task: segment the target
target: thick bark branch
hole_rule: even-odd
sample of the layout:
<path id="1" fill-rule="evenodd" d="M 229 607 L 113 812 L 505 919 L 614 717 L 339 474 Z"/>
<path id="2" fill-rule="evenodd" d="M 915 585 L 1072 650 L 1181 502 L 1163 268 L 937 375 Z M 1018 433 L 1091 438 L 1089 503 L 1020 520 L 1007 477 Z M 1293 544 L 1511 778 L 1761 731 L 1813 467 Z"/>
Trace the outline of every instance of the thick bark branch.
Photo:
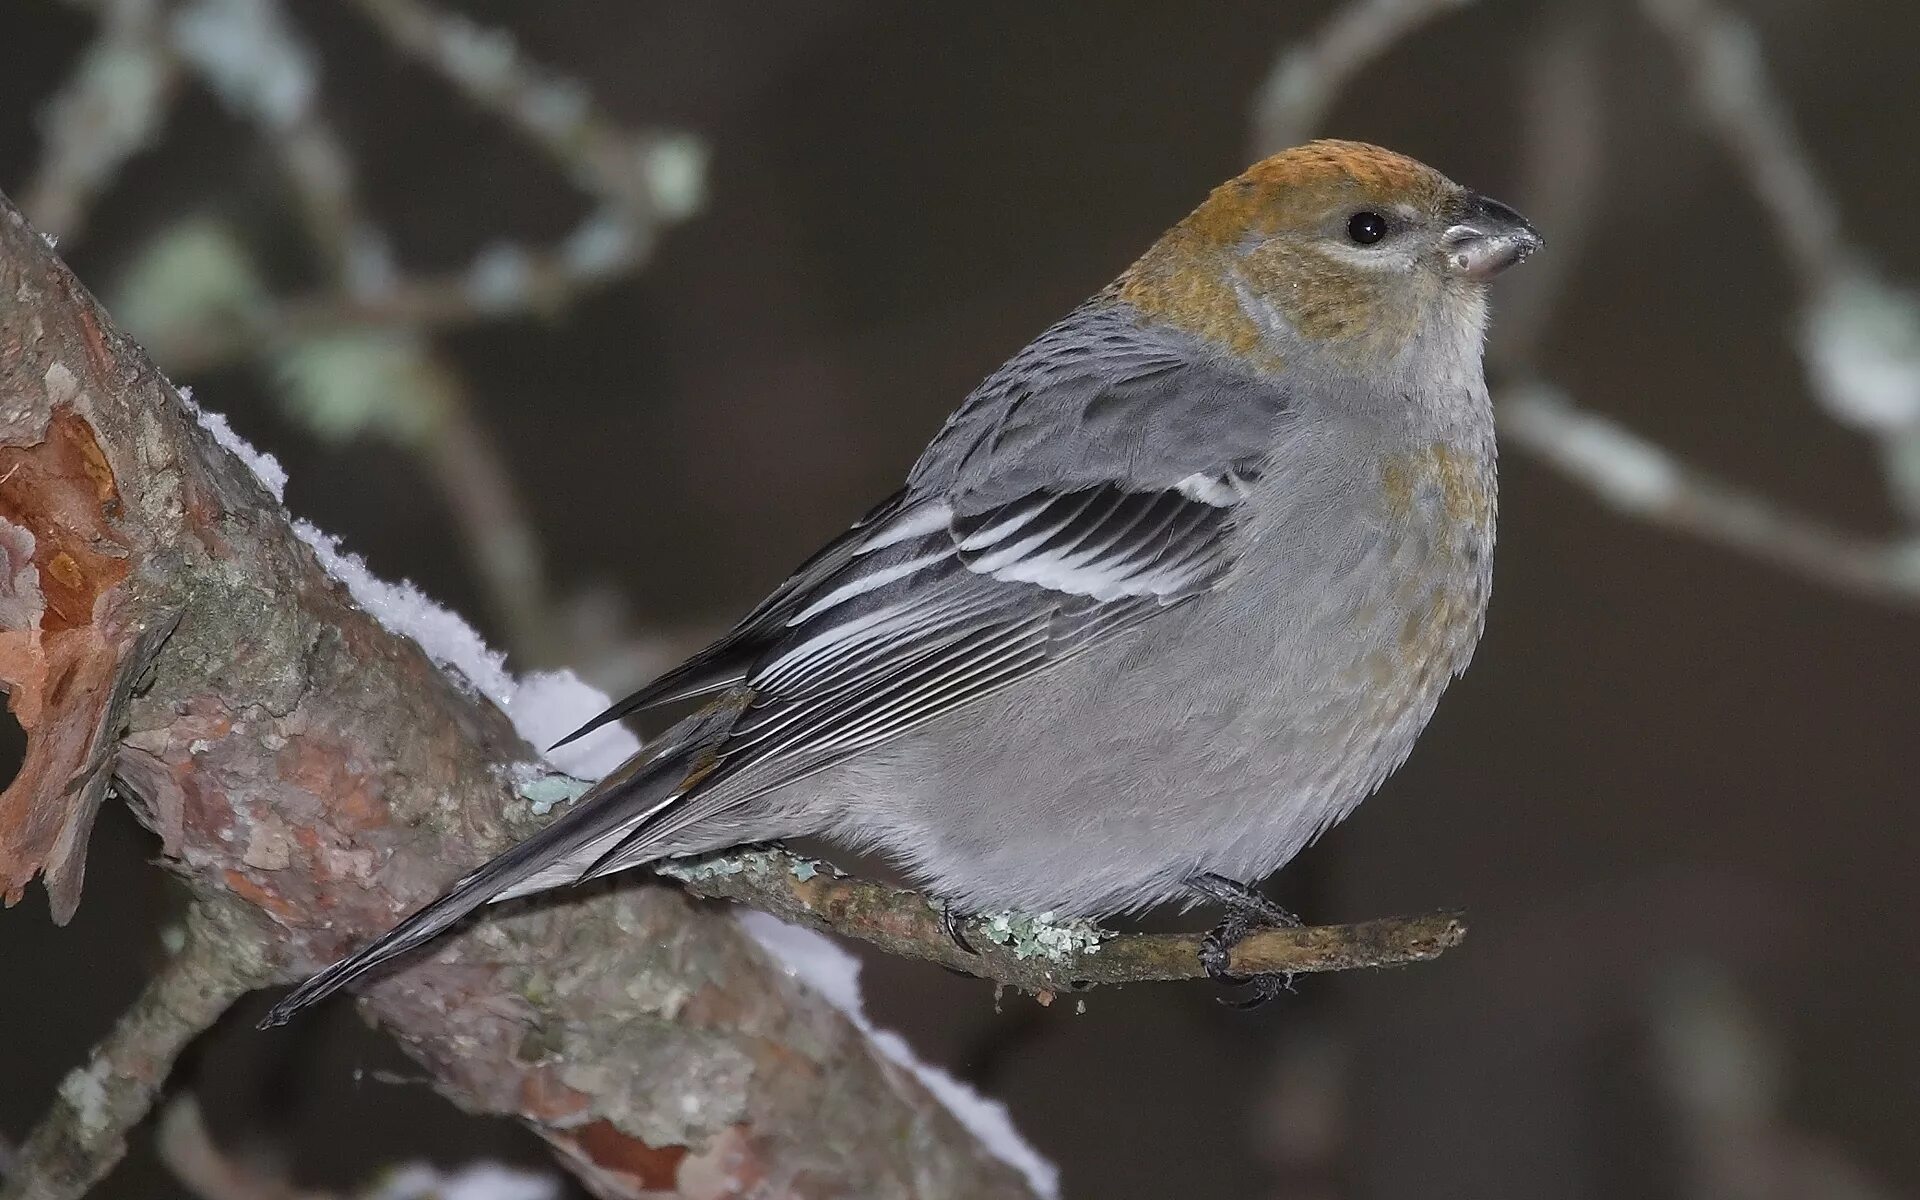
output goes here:
<path id="1" fill-rule="evenodd" d="M 243 465 L 220 449 L 11 206 L 0 198 L 0 676 L 29 736 L 29 769 L 0 798 L 0 890 L 14 900 L 42 868 L 55 868 L 67 911 L 76 898 L 97 762 L 109 761 L 173 862 L 202 897 L 237 897 L 264 917 L 260 942 L 233 947 L 291 978 L 358 944 L 530 829 L 535 820 L 507 783 L 513 764 L 534 758 L 498 711 L 445 679 L 414 643 L 390 634 L 350 603 Z M 368 989 L 365 1006 L 463 1107 L 517 1116 L 549 1140 L 597 1193 L 864 1195 L 1018 1197 L 1025 1186 L 823 1000 L 783 977 L 734 926 L 655 886 L 528 906 L 479 924 Z M 172 632 L 145 665 L 146 633 L 172 621 Z"/>

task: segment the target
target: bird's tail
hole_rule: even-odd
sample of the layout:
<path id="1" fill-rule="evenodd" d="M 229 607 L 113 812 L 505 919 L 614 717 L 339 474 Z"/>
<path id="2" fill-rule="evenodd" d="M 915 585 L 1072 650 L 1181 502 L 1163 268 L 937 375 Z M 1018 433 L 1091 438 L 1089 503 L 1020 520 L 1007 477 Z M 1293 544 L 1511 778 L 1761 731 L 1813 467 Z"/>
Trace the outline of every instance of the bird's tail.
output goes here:
<path id="1" fill-rule="evenodd" d="M 612 847 L 629 845 L 646 821 L 677 797 L 687 769 L 684 755 L 671 752 L 656 758 L 640 756 L 600 783 L 557 821 L 460 879 L 444 893 L 359 950 L 323 969 L 287 994 L 260 1022 L 261 1029 L 277 1026 L 371 970 L 427 942 L 482 905 L 573 883 L 592 871 Z"/>

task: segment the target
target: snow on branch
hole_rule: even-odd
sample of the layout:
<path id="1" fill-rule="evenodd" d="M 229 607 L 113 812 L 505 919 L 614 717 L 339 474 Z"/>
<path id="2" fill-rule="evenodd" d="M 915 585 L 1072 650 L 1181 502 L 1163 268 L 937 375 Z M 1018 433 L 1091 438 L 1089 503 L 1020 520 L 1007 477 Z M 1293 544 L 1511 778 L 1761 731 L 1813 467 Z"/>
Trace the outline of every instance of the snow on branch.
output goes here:
<path id="1" fill-rule="evenodd" d="M 79 900 L 87 829 L 110 784 L 160 837 L 164 856 L 204 901 L 245 915 L 219 957 L 260 966 L 248 983 L 299 976 L 385 928 L 467 869 L 537 828 L 543 803 L 522 794 L 537 756 L 483 689 L 552 698 L 552 679 L 508 683 L 440 611 L 402 588 L 374 599 L 378 620 L 353 598 L 369 584 L 342 555 L 331 577 L 271 494 L 279 478 L 262 455 L 233 456 L 231 431 L 189 410 L 9 204 L 0 200 L 0 679 L 28 737 L 27 767 L 0 797 L 0 892 L 15 900 L 46 869 L 63 918 Z M 1028 1185 L 828 1002 L 783 976 L 733 922 L 693 906 L 673 888 L 636 887 L 502 910 L 370 986 L 364 1005 L 463 1107 L 514 1116 L 542 1135 L 597 1195 L 639 1197 L 689 1179 L 751 1174 L 778 1190 L 797 1173 L 845 1193 L 1029 1197 Z M 94 1137 L 55 1174 L 29 1149 L 7 1183 L 7 1197 L 71 1198 L 111 1165 L 151 1089 L 101 1107 L 86 1088 L 82 1105 L 59 1104 L 28 1147 Z M 105 1078 L 136 1061 L 158 1078 L 187 1035 L 142 1039 L 142 1005 L 126 1014 L 127 1056 L 104 1043 Z M 165 1004 L 179 1024 L 204 1025 L 231 997 L 224 991 L 201 1007 Z M 453 677 L 410 636 L 436 630 Z"/>

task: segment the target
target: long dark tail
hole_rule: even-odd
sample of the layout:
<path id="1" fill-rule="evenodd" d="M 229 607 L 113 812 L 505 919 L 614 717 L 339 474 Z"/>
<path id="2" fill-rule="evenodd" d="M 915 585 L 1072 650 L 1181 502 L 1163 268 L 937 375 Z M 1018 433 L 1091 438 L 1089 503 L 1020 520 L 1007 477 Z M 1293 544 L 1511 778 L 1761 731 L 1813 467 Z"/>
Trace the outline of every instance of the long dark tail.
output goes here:
<path id="1" fill-rule="evenodd" d="M 473 910 L 493 900 L 532 893 L 572 883 L 593 867 L 610 844 L 624 842 L 673 798 L 686 769 L 682 754 L 667 754 L 655 759 L 637 759 L 607 778 L 554 823 L 463 877 L 440 896 L 358 951 L 330 965 L 298 986 L 270 1010 L 259 1026 L 263 1029 L 278 1026 L 371 970 L 433 939 Z"/>

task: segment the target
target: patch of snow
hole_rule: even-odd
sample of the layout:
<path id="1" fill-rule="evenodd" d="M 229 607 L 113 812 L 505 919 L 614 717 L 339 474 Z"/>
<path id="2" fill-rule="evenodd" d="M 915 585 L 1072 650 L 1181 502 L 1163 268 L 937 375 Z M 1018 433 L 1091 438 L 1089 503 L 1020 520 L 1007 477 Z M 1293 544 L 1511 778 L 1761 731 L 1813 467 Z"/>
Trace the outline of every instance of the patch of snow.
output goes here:
<path id="1" fill-rule="evenodd" d="M 191 387 L 178 385 L 175 390 L 188 410 L 217 443 L 244 462 L 264 488 L 278 501 L 284 503 L 288 474 L 273 455 L 256 448 L 235 432 L 225 415 L 202 408 L 193 398 Z"/>
<path id="2" fill-rule="evenodd" d="M 339 539 L 323 532 L 304 519 L 293 522 L 294 533 L 311 548 L 328 574 L 346 586 L 357 604 L 391 632 L 413 638 L 436 664 L 459 672 L 475 689 L 505 711 L 509 708 L 517 684 L 505 668 L 505 655 L 489 648 L 475 629 L 457 614 L 424 595 L 409 582 L 390 583 L 375 576 L 361 557 L 341 547 Z"/>
<path id="3" fill-rule="evenodd" d="M 1059 1196 L 1059 1170 L 1019 1134 L 1005 1105 L 983 1096 L 944 1071 L 919 1059 L 905 1039 L 896 1032 L 876 1029 L 866 1015 L 859 985 L 860 961 L 824 935 L 785 922 L 756 910 L 736 909 L 736 920 L 774 959 L 788 975 L 817 992 L 847 1015 L 884 1057 L 912 1073 L 995 1156 L 1021 1172 L 1038 1195 L 1053 1200 Z"/>
<path id="4" fill-rule="evenodd" d="M 492 649 L 463 617 L 434 601 L 409 582 L 392 583 L 375 576 L 361 557 L 343 548 L 339 539 L 301 519 L 292 523 L 296 535 L 312 549 L 328 574 L 346 586 L 356 603 L 391 632 L 414 639 L 440 668 L 454 671 L 507 714 L 522 737 L 541 751 L 608 707 L 610 697 L 566 671 L 535 673 L 520 681 L 507 671 L 503 654 Z M 546 757 L 556 768 L 578 778 L 599 779 L 641 748 L 639 738 L 615 722 Z M 288 476 L 274 456 L 251 445 L 233 430 L 225 415 L 205 409 L 193 399 L 191 387 L 175 388 L 189 411 L 218 444 L 243 461 L 273 497 L 283 503 Z"/>
<path id="5" fill-rule="evenodd" d="M 521 679 L 504 708 L 519 734 L 543 753 L 546 748 L 610 707 L 611 697 L 567 671 L 534 672 Z M 566 746 L 544 756 L 566 774 L 595 781 L 608 774 L 641 749 L 641 741 L 623 725 L 614 721 Z"/>

